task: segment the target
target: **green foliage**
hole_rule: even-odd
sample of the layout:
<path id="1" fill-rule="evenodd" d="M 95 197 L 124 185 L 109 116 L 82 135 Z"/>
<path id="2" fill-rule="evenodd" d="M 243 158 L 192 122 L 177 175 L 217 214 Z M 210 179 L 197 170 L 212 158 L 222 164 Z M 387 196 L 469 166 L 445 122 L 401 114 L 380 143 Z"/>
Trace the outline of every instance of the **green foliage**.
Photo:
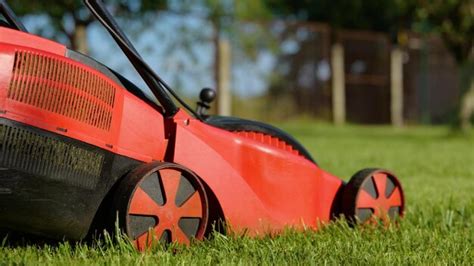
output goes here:
<path id="1" fill-rule="evenodd" d="M 240 20 L 266 20 L 270 18 L 271 17 L 271 13 L 263 1 L 259 0 L 259 1 L 246 0 L 244 1 L 236 1 L 235 3 L 236 15 Z"/>
<path id="2" fill-rule="evenodd" d="M 47 1 L 14 0 L 9 3 L 15 11 L 20 15 L 37 14 L 46 14 L 54 19 L 59 20 L 70 14 L 79 21 L 88 21 L 90 17 L 89 11 L 88 13 L 82 0 L 69 0 Z M 138 15 L 142 12 L 153 10 L 163 9 L 167 7 L 167 2 L 164 0 L 142 0 L 138 1 L 128 0 L 111 0 L 109 1 L 104 1 L 107 5 L 112 7 L 117 11 L 121 11 L 132 12 Z"/>
<path id="3" fill-rule="evenodd" d="M 295 1 L 281 0 L 264 0 L 267 5 L 277 17 L 292 17 L 305 20 L 326 22 L 336 27 L 355 29 L 364 29 L 388 32 L 394 34 L 402 30 L 415 30 L 425 32 L 432 30 L 440 34 L 455 58 L 460 64 L 473 55 L 474 37 L 474 2 L 470 0 L 390 0 L 383 1 L 375 0 L 360 0 L 344 1 L 322 0 Z"/>
<path id="4" fill-rule="evenodd" d="M 326 22 L 337 28 L 362 29 L 391 32 L 401 25 L 407 23 L 401 19 L 411 19 L 402 15 L 399 2 L 406 6 L 408 1 L 386 0 L 387 1 L 373 0 L 358 0 L 344 1 L 322 0 L 293 1 L 283 0 L 265 0 L 266 4 L 274 13 L 278 17 L 288 17 L 311 21 Z"/>
<path id="5" fill-rule="evenodd" d="M 470 122 L 470 117 L 474 119 L 474 110 L 470 106 L 474 100 L 474 68 L 474 1 L 470 0 L 436 0 L 426 1 L 418 0 L 419 5 L 417 9 L 418 20 L 433 31 L 438 32 L 444 41 L 444 43 L 456 60 L 460 68 L 460 88 L 463 95 L 460 106 L 460 120 L 463 130 L 468 130 Z"/>
<path id="6" fill-rule="evenodd" d="M 58 39 L 64 35 L 69 42 L 68 44 L 74 49 L 78 47 L 78 42 L 85 42 L 85 39 L 77 40 L 77 38 L 85 38 L 85 36 L 77 36 L 77 27 L 87 27 L 95 20 L 85 6 L 82 0 L 67 0 L 45 1 L 13 0 L 9 3 L 13 9 L 19 16 L 36 15 L 43 15 L 48 18 L 55 33 L 53 37 Z M 122 16 L 131 16 L 138 17 L 149 11 L 166 8 L 166 0 L 143 0 L 139 1 L 129 0 L 114 0 L 112 1 L 106 1 L 109 7 Z"/>
<path id="7" fill-rule="evenodd" d="M 6 242 L 0 245 L 0 265 L 155 265 L 159 264 L 174 265 L 311 265 L 333 264 L 388 265 L 413 264 L 436 265 L 454 264 L 474 265 L 474 201 L 472 194 L 474 187 L 474 136 L 464 136 L 450 135 L 450 129 L 442 127 L 419 127 L 394 130 L 390 127 L 361 127 L 355 126 L 335 127 L 307 120 L 284 123 L 282 127 L 291 132 L 306 145 L 323 168 L 346 179 L 361 168 L 372 166 L 391 169 L 399 176 L 404 187 L 407 201 L 406 216 L 400 225 L 387 228 L 350 228 L 342 221 L 323 226 L 321 230 L 301 232 L 288 231 L 278 236 L 257 238 L 216 235 L 213 239 L 194 244 L 190 247 L 172 246 L 167 249 L 159 246 L 146 253 L 135 252 L 127 240 L 106 238 L 93 245 L 66 243 L 55 245 L 25 245 L 13 246 Z"/>
<path id="8" fill-rule="evenodd" d="M 471 0 L 438 0 L 424 1 L 418 0 L 419 5 L 417 9 L 417 14 L 420 21 L 425 22 L 441 35 L 445 43 L 460 65 L 469 60 L 474 60 L 473 48 L 474 46 L 474 2 Z"/>

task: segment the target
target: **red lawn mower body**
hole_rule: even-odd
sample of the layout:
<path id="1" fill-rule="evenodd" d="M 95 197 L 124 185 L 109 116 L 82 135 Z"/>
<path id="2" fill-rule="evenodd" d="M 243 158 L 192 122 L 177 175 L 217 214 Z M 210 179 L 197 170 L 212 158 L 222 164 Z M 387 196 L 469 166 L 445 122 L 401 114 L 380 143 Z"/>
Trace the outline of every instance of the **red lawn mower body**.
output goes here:
<path id="1" fill-rule="evenodd" d="M 193 117 L 183 110 L 179 110 L 173 117 L 166 118 L 161 107 L 143 97 L 117 74 L 100 64 L 57 43 L 13 29 L 0 26 L 0 167 L 0 227 L 57 238 L 83 239 L 94 226 L 105 219 L 102 214 L 110 211 L 113 193 L 121 180 L 137 167 L 154 162 L 174 163 L 192 171 L 205 188 L 205 204 L 198 208 L 205 208 L 208 219 L 206 227 L 210 227 L 210 220 L 222 219 L 234 231 L 255 235 L 278 232 L 284 228 L 316 228 L 342 212 L 344 181 L 324 171 L 285 141 L 270 134 L 242 130 L 230 131 L 216 127 Z M 401 213 L 403 206 L 403 196 L 400 187 L 396 205 Z"/>

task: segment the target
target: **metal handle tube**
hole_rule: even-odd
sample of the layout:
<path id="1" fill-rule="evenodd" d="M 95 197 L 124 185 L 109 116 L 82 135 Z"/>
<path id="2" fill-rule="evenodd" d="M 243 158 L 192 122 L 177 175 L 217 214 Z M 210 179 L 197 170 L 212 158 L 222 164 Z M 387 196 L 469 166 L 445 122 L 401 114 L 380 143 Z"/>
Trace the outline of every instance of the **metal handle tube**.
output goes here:
<path id="1" fill-rule="evenodd" d="M 147 63 L 142 59 L 132 44 L 118 26 L 116 22 L 100 0 L 84 0 L 85 5 L 90 9 L 92 13 L 104 26 L 114 39 L 133 65 L 150 89 L 164 109 L 166 117 L 171 117 L 178 112 L 178 108 L 166 92 L 160 83 L 164 83 L 151 69 Z"/>
<path id="2" fill-rule="evenodd" d="M 0 0 L 0 13 L 3 15 L 10 25 L 23 32 L 28 32 L 26 28 L 20 21 L 15 14 L 8 4 L 4 0 Z"/>

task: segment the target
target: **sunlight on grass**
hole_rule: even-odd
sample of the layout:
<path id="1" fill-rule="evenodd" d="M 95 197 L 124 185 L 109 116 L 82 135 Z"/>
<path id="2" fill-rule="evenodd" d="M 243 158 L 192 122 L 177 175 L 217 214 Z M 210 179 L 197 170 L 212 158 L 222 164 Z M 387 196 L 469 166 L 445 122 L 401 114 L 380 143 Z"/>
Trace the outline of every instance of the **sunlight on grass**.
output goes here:
<path id="1" fill-rule="evenodd" d="M 351 228 L 341 221 L 331 224 L 316 232 L 311 231 L 299 232 L 288 231 L 278 236 L 257 239 L 227 236 L 217 234 L 210 240 L 194 244 L 190 247 L 174 246 L 166 248 L 159 246 L 145 253 L 136 252 L 128 241 L 107 238 L 93 245 L 62 243 L 55 245 L 12 245 L 5 241 L 0 248 L 0 265 L 18 264 L 77 265 L 136 265 L 177 264 L 186 265 L 243 264 L 262 265 L 285 264 L 393 264 L 474 264 L 474 196 L 474 136 L 454 135 L 447 127 L 412 127 L 396 130 L 386 127 L 371 127 L 349 126 L 337 128 L 330 125 L 306 121 L 284 123 L 280 126 L 291 133 L 307 147 L 322 168 L 347 180 L 359 169 L 369 167 L 380 167 L 389 169 L 398 175 L 404 187 L 407 201 L 406 216 L 399 225 L 388 228 Z"/>

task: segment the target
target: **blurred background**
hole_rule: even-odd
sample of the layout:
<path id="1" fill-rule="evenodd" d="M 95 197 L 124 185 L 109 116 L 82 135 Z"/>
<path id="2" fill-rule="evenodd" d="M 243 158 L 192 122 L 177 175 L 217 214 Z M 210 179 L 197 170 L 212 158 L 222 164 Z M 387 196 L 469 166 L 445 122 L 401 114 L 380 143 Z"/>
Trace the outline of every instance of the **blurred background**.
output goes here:
<path id="1" fill-rule="evenodd" d="M 212 112 L 272 122 L 304 117 L 333 123 L 388 124 L 400 127 L 406 124 L 452 124 L 465 129 L 469 129 L 474 107 L 474 59 L 473 50 L 474 28 L 474 1 L 470 0 L 303 0 L 299 1 L 279 0 L 111 0 L 105 2 L 148 63 L 176 90 L 192 103 L 196 101 L 201 88 L 208 87 L 218 90 L 218 101 Z M 104 29 L 92 17 L 79 0 L 33 1 L 9 0 L 10 4 L 31 32 L 59 41 L 74 49 L 91 56 L 121 73 L 142 88 L 146 87 Z"/>

